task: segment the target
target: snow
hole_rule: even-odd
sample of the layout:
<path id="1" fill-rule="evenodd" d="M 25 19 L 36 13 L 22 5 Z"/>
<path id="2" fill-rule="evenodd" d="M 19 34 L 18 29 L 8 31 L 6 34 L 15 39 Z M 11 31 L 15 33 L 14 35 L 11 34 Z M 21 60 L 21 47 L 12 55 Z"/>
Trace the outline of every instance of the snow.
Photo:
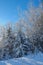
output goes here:
<path id="1" fill-rule="evenodd" d="M 7 60 L 0 61 L 0 65 L 43 65 L 43 53 L 39 52 L 41 53 L 36 54 L 32 55 L 34 54 L 30 54 L 30 55 L 19 58 L 15 58 Z"/>

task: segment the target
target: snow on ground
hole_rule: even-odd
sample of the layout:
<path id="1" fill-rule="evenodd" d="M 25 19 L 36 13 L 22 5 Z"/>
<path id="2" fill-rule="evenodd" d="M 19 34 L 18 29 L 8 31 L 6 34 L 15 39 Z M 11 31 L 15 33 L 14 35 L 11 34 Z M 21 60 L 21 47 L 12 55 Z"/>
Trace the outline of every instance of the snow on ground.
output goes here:
<path id="1" fill-rule="evenodd" d="M 0 60 L 0 65 L 43 65 L 43 54 L 41 53 L 37 53 L 39 54 L 33 54 L 35 55 L 30 54 L 30 55 L 19 58 L 15 58 L 7 60 L 1 61 Z"/>

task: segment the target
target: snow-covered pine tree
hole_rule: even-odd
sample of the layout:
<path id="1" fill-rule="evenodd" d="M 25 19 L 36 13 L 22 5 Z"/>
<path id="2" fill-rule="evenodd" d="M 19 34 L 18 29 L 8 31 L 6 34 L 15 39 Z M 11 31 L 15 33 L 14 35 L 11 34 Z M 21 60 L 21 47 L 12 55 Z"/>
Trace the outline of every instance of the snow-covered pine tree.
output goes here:
<path id="1" fill-rule="evenodd" d="M 13 48 L 15 39 L 14 35 L 12 31 L 12 26 L 8 25 L 8 27 L 6 29 L 6 33 L 4 42 L 5 46 L 2 48 L 4 49 L 3 52 L 3 57 L 6 59 L 14 57 L 13 56 Z"/>

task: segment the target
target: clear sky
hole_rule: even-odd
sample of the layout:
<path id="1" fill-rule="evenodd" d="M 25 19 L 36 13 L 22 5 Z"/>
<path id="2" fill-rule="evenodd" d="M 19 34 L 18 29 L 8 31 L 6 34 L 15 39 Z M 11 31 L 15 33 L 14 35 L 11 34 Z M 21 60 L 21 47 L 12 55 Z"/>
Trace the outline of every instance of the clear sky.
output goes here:
<path id="1" fill-rule="evenodd" d="M 0 0 L 0 24 L 2 24 L 2 25 L 6 23 L 12 21 L 10 22 L 15 22 L 19 19 L 18 12 L 18 8 L 21 8 L 22 10 L 22 11 L 26 9 L 27 5 L 28 4 L 30 0 Z M 33 0 L 34 6 L 37 6 L 38 5 L 38 1 L 40 0 Z"/>

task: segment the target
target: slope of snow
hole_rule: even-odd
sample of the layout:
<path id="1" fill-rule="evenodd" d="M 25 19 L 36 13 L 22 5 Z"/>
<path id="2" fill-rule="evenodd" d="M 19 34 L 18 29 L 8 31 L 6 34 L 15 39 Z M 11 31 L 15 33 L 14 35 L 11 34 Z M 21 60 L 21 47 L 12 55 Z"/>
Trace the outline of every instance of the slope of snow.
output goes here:
<path id="1" fill-rule="evenodd" d="M 35 55 L 30 54 L 30 55 L 19 58 L 15 58 L 7 60 L 1 61 L 0 60 L 0 65 L 43 65 L 43 54 L 41 53 L 36 54 L 38 55 L 34 54 Z"/>

